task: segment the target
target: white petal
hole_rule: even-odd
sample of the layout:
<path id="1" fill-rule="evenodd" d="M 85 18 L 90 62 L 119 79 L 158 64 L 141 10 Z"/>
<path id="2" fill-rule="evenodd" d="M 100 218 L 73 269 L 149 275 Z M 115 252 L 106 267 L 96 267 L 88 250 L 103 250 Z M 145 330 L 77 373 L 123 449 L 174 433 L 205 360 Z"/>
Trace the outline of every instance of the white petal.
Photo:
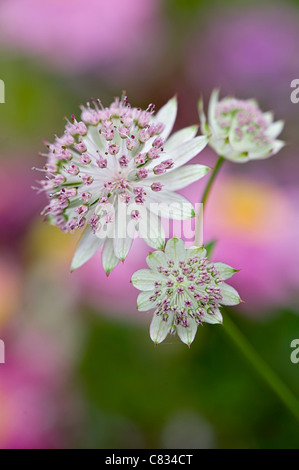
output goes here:
<path id="1" fill-rule="evenodd" d="M 239 304 L 241 301 L 240 297 L 238 293 L 233 287 L 225 283 L 220 286 L 221 291 L 222 299 L 220 302 L 222 305 L 231 306 Z"/>
<path id="2" fill-rule="evenodd" d="M 160 109 L 154 118 L 154 122 L 164 124 L 164 129 L 161 133 L 160 135 L 163 139 L 167 139 L 167 138 L 171 132 L 176 118 L 177 112 L 177 98 L 173 97 Z"/>
<path id="3" fill-rule="evenodd" d="M 189 258 L 190 257 L 199 256 L 200 258 L 204 258 L 207 254 L 207 253 L 206 249 L 202 246 L 199 247 L 195 246 L 196 247 L 192 247 L 187 250 L 187 255 L 185 255 Z"/>
<path id="4" fill-rule="evenodd" d="M 209 144 L 211 148 L 213 148 L 216 153 L 228 159 L 233 161 L 236 160 L 236 156 L 239 157 L 239 152 L 234 151 L 234 150 L 231 145 L 227 140 L 227 136 L 218 138 L 214 133 L 213 135 L 209 140 Z"/>
<path id="5" fill-rule="evenodd" d="M 243 153 L 234 152 L 233 148 L 230 153 L 228 150 L 226 154 L 225 154 L 222 152 L 218 152 L 219 155 L 221 155 L 228 160 L 235 163 L 247 163 L 250 159 L 250 154 L 246 155 Z"/>
<path id="6" fill-rule="evenodd" d="M 285 142 L 280 140 L 275 140 L 272 147 L 272 155 L 274 155 L 280 151 L 285 145 Z"/>
<path id="7" fill-rule="evenodd" d="M 72 271 L 83 265 L 86 262 L 96 253 L 104 241 L 104 239 L 98 239 L 92 231 L 89 225 L 84 232 L 80 240 L 72 261 L 71 268 Z"/>
<path id="8" fill-rule="evenodd" d="M 168 170 L 170 172 L 180 167 L 186 163 L 201 152 L 206 146 L 208 142 L 208 136 L 198 136 L 182 144 L 178 147 L 170 152 L 166 152 L 163 158 L 166 157 L 166 159 L 171 159 L 175 162 L 172 168 Z"/>
<path id="9" fill-rule="evenodd" d="M 144 240 L 150 247 L 158 249 L 163 249 L 165 244 L 165 232 L 160 218 L 154 213 L 147 209 L 145 216 L 140 217 L 138 224 L 138 232 L 140 237 L 144 239 Z"/>
<path id="10" fill-rule="evenodd" d="M 112 237 L 114 233 L 114 223 L 108 224 L 105 221 L 104 217 L 101 217 L 99 220 L 99 227 L 94 235 L 98 238 L 105 241 L 107 237 Z"/>
<path id="11" fill-rule="evenodd" d="M 127 212 L 127 206 L 123 203 L 118 200 L 116 204 L 115 216 L 114 235 L 113 243 L 114 251 L 116 257 L 123 261 L 126 257 L 132 245 L 133 239 L 128 233 L 128 225 L 130 218 Z"/>
<path id="12" fill-rule="evenodd" d="M 230 266 L 224 263 L 218 262 L 214 262 L 216 263 L 212 263 L 208 266 L 214 266 L 219 272 L 222 279 L 224 280 L 228 279 L 234 275 L 238 270 L 233 268 Z"/>
<path id="13" fill-rule="evenodd" d="M 208 136 L 199 136 L 184 143 L 172 150 L 168 152 L 163 153 L 160 157 L 151 161 L 146 167 L 148 169 L 152 169 L 164 161 L 170 159 L 174 161 L 173 167 L 167 170 L 167 173 L 169 173 L 185 164 L 186 163 L 200 153 L 206 146 L 208 142 Z M 155 175 L 153 171 L 153 178 Z"/>
<path id="14" fill-rule="evenodd" d="M 177 265 L 179 261 L 184 261 L 186 257 L 186 251 L 185 244 L 182 239 L 176 238 L 174 237 L 167 242 L 165 249 L 165 254 L 167 259 L 173 260 Z"/>
<path id="15" fill-rule="evenodd" d="M 266 121 L 267 125 L 270 126 L 272 124 L 273 120 L 273 112 L 270 111 L 268 112 L 263 113 L 263 117 Z M 254 103 L 257 105 L 258 107 L 258 103 Z"/>
<path id="16" fill-rule="evenodd" d="M 216 108 L 218 101 L 219 91 L 220 90 L 216 89 L 212 92 L 210 99 L 208 109 L 208 121 L 212 132 L 216 134 L 220 131 L 220 129 L 217 123 L 216 116 Z"/>
<path id="17" fill-rule="evenodd" d="M 137 307 L 139 311 L 146 311 L 151 309 L 155 307 L 156 306 L 156 302 L 150 301 L 149 299 L 153 294 L 154 296 L 154 292 L 153 290 L 151 291 L 145 291 L 140 293 L 137 298 Z"/>
<path id="18" fill-rule="evenodd" d="M 106 149 L 107 141 L 106 143 L 102 142 L 102 140 L 99 133 L 98 133 L 97 129 L 90 127 L 89 127 L 87 135 L 81 137 L 82 142 L 86 145 L 87 153 L 93 157 L 94 157 L 93 164 L 97 158 L 98 152 L 100 150 L 104 152 Z M 94 138 L 98 144 L 99 145 L 96 144 Z"/>
<path id="19" fill-rule="evenodd" d="M 194 319 L 190 318 L 188 318 L 190 326 L 188 327 L 184 327 L 180 325 L 177 326 L 177 333 L 182 342 L 188 345 L 189 346 L 193 341 L 195 337 L 197 330 L 198 325 L 197 324 Z"/>
<path id="20" fill-rule="evenodd" d="M 275 140 L 272 144 L 271 146 L 267 146 L 267 147 L 259 151 L 255 151 L 249 152 L 249 159 L 255 160 L 258 159 L 265 159 L 270 157 L 274 155 L 280 151 L 285 145 L 285 142 L 280 140 Z"/>
<path id="21" fill-rule="evenodd" d="M 274 139 L 281 133 L 284 127 L 284 121 L 280 120 L 279 120 L 270 125 L 266 132 L 265 131 L 266 135 Z"/>
<path id="22" fill-rule="evenodd" d="M 105 271 L 108 274 L 116 267 L 120 260 L 115 256 L 113 244 L 113 238 L 107 238 L 104 244 L 103 250 L 102 253 L 102 264 Z"/>
<path id="23" fill-rule="evenodd" d="M 163 276 L 162 276 L 155 272 L 149 269 L 143 269 L 136 271 L 133 275 L 130 282 L 132 283 L 134 287 L 142 291 L 150 291 L 154 290 L 156 281 L 163 280 Z"/>
<path id="24" fill-rule="evenodd" d="M 152 340 L 155 344 L 158 344 L 162 342 L 167 336 L 171 327 L 173 319 L 173 315 L 171 313 L 169 316 L 167 320 L 168 321 L 163 321 L 163 319 L 162 315 L 157 316 L 159 315 L 154 314 L 150 327 L 150 336 Z"/>
<path id="25" fill-rule="evenodd" d="M 99 126 L 88 126 L 88 133 L 87 135 L 91 140 L 94 144 L 95 155 L 97 155 L 97 150 L 99 150 L 105 152 L 107 148 L 107 142 L 105 138 L 100 134 L 99 133 Z M 82 137 L 83 141 L 86 143 L 84 139 L 84 137 Z"/>
<path id="26" fill-rule="evenodd" d="M 147 206 L 149 210 L 155 214 L 168 219 L 185 220 L 191 218 L 195 216 L 195 212 L 193 206 L 186 198 L 179 194 L 167 190 L 163 190 L 157 193 L 152 191 L 148 193 Z"/>
<path id="27" fill-rule="evenodd" d="M 198 110 L 200 121 L 200 126 L 202 134 L 204 134 L 205 135 L 210 133 L 210 130 L 206 120 L 206 117 L 204 111 L 204 107 L 202 98 L 201 97 L 198 101 Z"/>
<path id="28" fill-rule="evenodd" d="M 174 171 L 168 172 L 166 174 L 148 179 L 145 184 L 150 186 L 154 182 L 159 182 L 167 187 L 167 190 L 175 191 L 183 188 L 202 178 L 210 171 L 209 167 L 199 164 L 192 165 L 187 165 L 180 168 Z"/>
<path id="29" fill-rule="evenodd" d="M 221 313 L 219 309 L 217 309 L 214 314 L 215 315 L 212 315 L 205 313 L 203 317 L 203 321 L 209 324 L 222 324 L 223 320 L 223 318 Z"/>
<path id="30" fill-rule="evenodd" d="M 163 146 L 165 151 L 168 152 L 177 148 L 181 144 L 194 138 L 198 130 L 198 126 L 197 125 L 193 125 L 180 130 L 176 132 L 172 135 L 167 140 Z"/>
<path id="31" fill-rule="evenodd" d="M 150 253 L 146 259 L 146 262 L 151 269 L 157 272 L 158 272 L 157 268 L 160 266 L 167 267 L 166 262 L 166 257 L 164 252 L 162 251 L 157 251 Z"/>
<path id="32" fill-rule="evenodd" d="M 209 141 L 209 137 L 205 136 L 198 136 L 193 139 L 189 141 L 184 143 L 179 147 L 172 151 L 165 154 L 162 160 L 163 161 L 165 157 L 174 161 L 173 167 L 166 171 L 169 173 L 181 167 L 187 163 L 202 151 L 207 145 Z"/>
<path id="33" fill-rule="evenodd" d="M 113 240 L 113 244 L 114 252 L 117 258 L 122 261 L 125 259 L 128 254 L 132 244 L 133 240 L 133 239 L 128 236 L 129 237 L 123 238 L 114 238 Z"/>

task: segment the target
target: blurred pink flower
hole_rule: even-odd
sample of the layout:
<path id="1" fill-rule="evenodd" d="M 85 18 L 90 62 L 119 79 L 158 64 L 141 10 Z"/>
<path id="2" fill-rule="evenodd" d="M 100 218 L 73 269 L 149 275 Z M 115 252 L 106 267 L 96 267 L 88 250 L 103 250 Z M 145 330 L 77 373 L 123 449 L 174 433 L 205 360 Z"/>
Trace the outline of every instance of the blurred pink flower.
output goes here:
<path id="1" fill-rule="evenodd" d="M 31 188 L 36 178 L 27 162 L 26 165 L 19 161 L 8 164 L 2 164 L 0 178 L 0 222 L 1 226 L 0 239 L 0 244 L 4 244 L 6 248 L 11 245 L 14 246 L 15 242 L 24 237 L 25 232 L 27 231 L 33 218 L 37 215 L 39 208 L 42 207 L 43 201 L 36 198 L 36 194 Z"/>
<path id="2" fill-rule="evenodd" d="M 5 324 L 10 317 L 14 314 L 20 305 L 20 301 L 23 284 L 23 274 L 20 268 L 18 261 L 14 258 L 10 256 L 7 256 L 7 253 L 0 252 L 0 297 L 1 301 L 0 306 L 0 329 Z"/>
<path id="3" fill-rule="evenodd" d="M 48 338 L 33 331 L 28 332 L 18 335 L 14 330 L 13 335 L 8 334 L 5 339 L 5 364 L 0 364 L 0 399 L 1 403 L 0 418 L 0 448 L 4 449 L 57 448 L 63 447 L 66 443 L 64 429 L 69 418 L 67 401 L 63 387 L 68 376 L 66 367 Z"/>
<path id="4" fill-rule="evenodd" d="M 155 39 L 159 1 L 155 0 L 96 0 L 2 0 L 0 7 L 0 26 L 2 43 L 22 51 L 41 56 L 45 59 L 66 69 L 81 69 L 81 67 L 95 67 L 120 60 L 124 64 L 131 64 L 141 58 L 145 58 L 149 49 L 149 44 Z"/>
<path id="5" fill-rule="evenodd" d="M 210 90 L 215 86 L 221 87 L 224 92 L 235 93 L 245 93 L 256 96 L 272 102 L 273 98 L 284 101 L 286 107 L 289 103 L 289 89 L 291 80 L 296 77 L 299 64 L 299 60 L 297 44 L 299 39 L 298 20 L 298 13 L 288 2 L 275 2 L 274 6 L 270 4 L 255 6 L 234 5 L 232 9 L 220 9 L 217 15 L 213 12 L 205 18 L 205 22 L 200 29 L 199 35 L 194 38 L 190 48 L 188 74 L 190 81 L 197 87 L 205 87 Z M 277 102 L 275 106 L 278 109 Z"/>

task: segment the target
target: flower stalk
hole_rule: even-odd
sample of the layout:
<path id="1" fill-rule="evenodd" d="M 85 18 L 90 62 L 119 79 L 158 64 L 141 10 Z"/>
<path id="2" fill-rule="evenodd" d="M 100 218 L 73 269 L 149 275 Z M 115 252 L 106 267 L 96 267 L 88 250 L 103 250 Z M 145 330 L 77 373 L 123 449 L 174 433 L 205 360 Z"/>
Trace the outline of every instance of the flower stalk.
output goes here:
<path id="1" fill-rule="evenodd" d="M 224 162 L 224 158 L 221 156 L 219 156 L 217 162 L 209 179 L 204 192 L 202 200 L 202 204 L 203 206 L 205 205 L 207 200 L 213 183 L 218 173 Z"/>
<path id="2" fill-rule="evenodd" d="M 299 422 L 299 403 L 296 397 L 256 351 L 251 345 L 247 339 L 238 328 L 226 312 L 223 326 L 226 333 L 247 360 L 252 366 L 260 377 L 263 379 L 291 413 Z M 224 158 L 220 156 L 212 173 L 204 191 L 202 199 L 201 206 L 197 221 L 196 233 L 194 246 L 203 246 L 202 234 L 200 239 L 199 236 L 202 232 L 203 211 L 212 187 L 215 178 L 224 162 Z M 224 311 L 223 306 L 221 311 Z"/>
<path id="3" fill-rule="evenodd" d="M 265 381 L 299 422 L 299 403 L 297 399 L 280 378 L 275 373 L 262 358 L 251 345 L 245 336 L 241 332 L 227 314 L 225 316 L 225 321 L 223 325 L 224 329 L 228 335 L 256 371 L 259 376 Z"/>
<path id="4" fill-rule="evenodd" d="M 202 200 L 197 217 L 195 232 L 195 236 L 194 245 L 197 246 L 203 246 L 203 217 L 204 207 L 206 203 L 211 189 L 214 181 L 217 175 L 225 160 L 220 155 L 209 179 L 203 194 Z"/>

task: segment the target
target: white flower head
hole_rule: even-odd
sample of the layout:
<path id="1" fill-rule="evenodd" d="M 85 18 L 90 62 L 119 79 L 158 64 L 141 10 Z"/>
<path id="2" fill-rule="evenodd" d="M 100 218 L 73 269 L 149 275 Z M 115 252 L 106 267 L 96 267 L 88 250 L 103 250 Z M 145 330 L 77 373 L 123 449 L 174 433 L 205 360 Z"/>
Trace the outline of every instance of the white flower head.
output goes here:
<path id="1" fill-rule="evenodd" d="M 194 247 L 187 249 L 183 241 L 177 238 L 172 238 L 167 243 L 164 251 L 157 251 L 150 253 L 146 260 L 150 269 L 142 269 L 134 273 L 131 280 L 132 284 L 138 289 L 144 291 L 139 294 L 137 302 L 138 310 L 145 311 L 155 308 L 154 314 L 150 328 L 150 336 L 155 344 L 162 342 L 168 335 L 176 333 L 185 344 L 189 345 L 193 342 L 198 326 L 204 322 L 215 324 L 222 323 L 222 316 L 220 310 L 221 305 L 231 306 L 239 304 L 241 300 L 238 293 L 235 289 L 224 282 L 234 274 L 237 270 L 223 263 L 208 263 L 205 247 Z"/>
<path id="2" fill-rule="evenodd" d="M 47 162 L 44 168 L 46 179 L 41 182 L 41 189 L 46 191 L 50 200 L 43 213 L 64 232 L 85 229 L 72 262 L 72 269 L 76 269 L 91 258 L 103 244 L 102 259 L 104 268 L 108 274 L 123 259 L 127 256 L 136 230 L 148 245 L 154 248 L 164 248 L 165 237 L 159 216 L 167 218 L 187 219 L 195 215 L 192 204 L 182 196 L 174 192 L 203 177 L 210 168 L 197 164 L 184 166 L 184 164 L 197 155 L 207 144 L 208 140 L 207 136 L 197 136 L 197 126 L 190 126 L 175 133 L 168 139 L 175 121 L 177 110 L 177 101 L 174 97 L 154 115 L 154 104 L 144 110 L 130 106 L 125 96 L 112 102 L 110 107 L 104 108 L 99 100 L 81 107 L 81 121 L 77 121 L 73 115 L 71 121 L 67 121 L 64 135 L 56 139 L 53 144 L 48 144 Z M 131 232 L 125 228 L 130 225 Z"/>
<path id="3" fill-rule="evenodd" d="M 283 120 L 273 122 L 273 114 L 270 112 L 263 113 L 255 100 L 241 100 L 231 97 L 226 97 L 218 102 L 219 90 L 213 90 L 210 100 L 207 119 L 204 112 L 202 100 L 199 100 L 199 112 L 201 123 L 201 129 L 203 134 L 210 136 L 209 143 L 218 155 L 237 163 L 243 163 L 250 160 L 263 159 L 267 158 L 279 152 L 281 148 L 285 145 L 283 141 L 276 139 L 281 132 L 284 126 Z"/>

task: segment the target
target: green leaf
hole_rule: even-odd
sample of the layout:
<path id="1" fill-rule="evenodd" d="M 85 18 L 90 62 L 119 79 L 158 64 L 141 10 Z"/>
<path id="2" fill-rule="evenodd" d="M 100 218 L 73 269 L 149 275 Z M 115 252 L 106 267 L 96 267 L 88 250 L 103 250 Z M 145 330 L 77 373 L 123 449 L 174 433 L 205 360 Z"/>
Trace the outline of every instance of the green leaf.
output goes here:
<path id="1" fill-rule="evenodd" d="M 217 242 L 217 240 L 212 240 L 206 244 L 205 247 L 207 253 L 207 257 L 210 258 L 211 258 L 216 244 Z"/>

